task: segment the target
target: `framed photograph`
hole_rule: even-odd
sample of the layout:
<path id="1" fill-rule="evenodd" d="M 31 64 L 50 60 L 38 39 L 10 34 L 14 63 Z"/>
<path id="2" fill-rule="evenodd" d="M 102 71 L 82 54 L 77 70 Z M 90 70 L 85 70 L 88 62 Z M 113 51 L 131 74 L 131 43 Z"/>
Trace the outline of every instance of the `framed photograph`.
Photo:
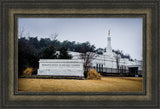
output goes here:
<path id="1" fill-rule="evenodd" d="M 121 0 L 112 1 L 106 0 L 93 0 L 95 1 L 77 0 L 74 1 L 70 0 L 65 1 L 51 0 L 46 1 L 40 0 L 35 1 L 33 0 L 9 1 L 0 0 L 1 11 L 0 9 L 1 21 L 0 53 L 1 85 L 1 108 L 152 108 L 159 108 L 159 1 L 153 0 L 143 1 L 133 0 L 129 1 Z"/>
<path id="2" fill-rule="evenodd" d="M 21 16 L 16 16 L 16 20 L 18 23 L 18 85 L 18 91 L 23 92 L 73 92 L 79 92 L 83 93 L 88 94 L 95 92 L 102 92 L 108 94 L 112 94 L 107 92 L 118 93 L 123 93 L 123 92 L 131 94 L 132 91 L 134 94 L 145 93 L 145 88 L 143 84 L 143 79 L 145 82 L 145 74 L 144 69 L 142 73 L 142 44 L 143 18 L 136 16 L 139 18 L 106 18 L 96 18 L 90 17 L 84 18 L 85 16 L 81 18 L 65 18 L 43 18 L 42 16 L 39 18 L 31 18 L 31 15 L 29 18 Z M 52 31 L 57 31 L 52 34 L 47 34 L 54 32 Z M 112 28 L 113 33 L 109 28 Z M 128 55 L 126 51 L 130 52 Z"/>

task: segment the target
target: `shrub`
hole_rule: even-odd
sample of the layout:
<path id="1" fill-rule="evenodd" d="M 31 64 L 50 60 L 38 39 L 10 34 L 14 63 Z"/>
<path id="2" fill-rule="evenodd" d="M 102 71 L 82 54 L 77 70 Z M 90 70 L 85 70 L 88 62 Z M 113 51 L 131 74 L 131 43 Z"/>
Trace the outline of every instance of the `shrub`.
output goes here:
<path id="1" fill-rule="evenodd" d="M 23 75 L 31 76 L 33 71 L 33 69 L 31 68 L 26 68 L 23 73 Z"/>
<path id="2" fill-rule="evenodd" d="M 94 69 L 90 69 L 88 73 L 87 74 L 87 79 L 96 80 L 100 80 L 101 79 L 101 75 Z"/>
<path id="3" fill-rule="evenodd" d="M 35 74 L 33 75 L 37 75 L 37 68 L 32 68 L 32 75 Z"/>

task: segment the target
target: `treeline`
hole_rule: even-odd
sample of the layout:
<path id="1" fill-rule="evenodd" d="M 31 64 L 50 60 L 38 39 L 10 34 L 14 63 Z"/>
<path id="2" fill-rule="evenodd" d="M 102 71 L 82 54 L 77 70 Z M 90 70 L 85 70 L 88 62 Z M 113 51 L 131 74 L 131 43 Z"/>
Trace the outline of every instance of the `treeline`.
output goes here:
<path id="1" fill-rule="evenodd" d="M 112 52 L 113 52 L 120 55 L 122 59 L 123 58 L 126 58 L 130 60 L 130 61 L 134 61 L 133 60 L 129 54 L 124 54 L 122 51 L 118 50 L 114 50 L 113 48 Z"/>
<path id="2" fill-rule="evenodd" d="M 39 62 L 39 59 L 71 59 L 72 57 L 73 56 L 69 55 L 67 51 L 73 51 L 83 53 L 85 53 L 89 51 L 91 52 L 95 52 L 99 54 L 103 54 L 104 51 L 105 53 L 105 49 L 101 48 L 96 49 L 96 47 L 88 42 L 80 43 L 79 42 L 64 40 L 66 41 L 60 42 L 59 40 L 55 39 L 51 40 L 50 38 L 42 38 L 39 40 L 38 41 L 37 37 L 30 37 L 26 39 L 25 37 L 22 37 L 18 39 L 18 70 L 19 74 L 22 74 L 24 70 L 28 67 L 34 68 L 36 72 L 38 67 Z M 130 56 L 131 55 L 126 55 L 121 52 L 119 51 L 121 50 L 113 50 L 116 54 L 120 54 L 121 58 L 127 58 L 131 60 L 132 60 Z M 59 54 L 56 53 L 56 51 L 59 51 Z"/>
<path id="3" fill-rule="evenodd" d="M 134 61 L 133 60 L 129 54 L 124 54 L 123 51 L 118 50 L 114 50 L 113 48 L 112 53 L 113 51 L 116 55 L 117 54 L 121 56 L 121 58 L 126 58 L 130 60 L 130 61 Z M 106 52 L 106 48 L 102 49 L 104 48 L 99 48 L 95 50 L 97 54 L 103 54 L 103 52 Z"/>
<path id="4" fill-rule="evenodd" d="M 26 39 L 25 37 L 22 37 L 18 39 L 18 71 L 20 75 L 21 75 L 26 68 L 29 67 L 36 69 L 38 68 L 39 60 L 40 59 L 70 59 L 73 57 L 67 53 L 68 50 L 72 51 L 84 53 L 88 51 L 94 52 L 96 51 L 95 49 L 96 47 L 88 42 L 80 43 L 73 41 L 72 42 L 67 40 L 61 42 L 57 40 L 56 39 L 52 40 L 49 38 L 42 38 L 39 40 L 38 41 L 37 37 L 30 37 Z M 56 53 L 56 51 L 58 51 L 61 53 Z"/>

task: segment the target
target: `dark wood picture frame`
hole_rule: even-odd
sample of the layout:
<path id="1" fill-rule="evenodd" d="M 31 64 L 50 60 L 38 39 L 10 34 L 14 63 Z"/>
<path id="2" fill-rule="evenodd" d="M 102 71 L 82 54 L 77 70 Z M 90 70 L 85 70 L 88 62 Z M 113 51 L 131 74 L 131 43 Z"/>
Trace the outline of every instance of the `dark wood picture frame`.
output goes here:
<path id="1" fill-rule="evenodd" d="M 1 98 L 0 101 L 0 107 L 3 108 L 152 108 L 160 108 L 159 105 L 159 66 L 159 27 L 159 11 L 160 1 L 156 0 L 113 0 L 115 1 L 107 0 L 56 0 L 17 0 L 1 0 L 0 3 L 0 23 L 1 21 L 0 30 L 0 71 L 1 75 L 0 78 L 1 82 L 0 93 Z M 68 92 L 62 93 L 56 92 L 31 92 L 27 93 L 23 92 L 21 93 L 17 91 L 18 83 L 17 85 L 18 73 L 18 51 L 17 22 L 17 18 L 21 16 L 22 17 L 79 17 L 100 17 L 98 18 L 107 17 L 139 17 L 143 18 L 143 70 L 144 74 L 143 81 L 143 92 L 138 93 L 110 92 L 101 92 L 103 93 L 95 92 L 84 92 L 80 93 L 76 92 Z"/>

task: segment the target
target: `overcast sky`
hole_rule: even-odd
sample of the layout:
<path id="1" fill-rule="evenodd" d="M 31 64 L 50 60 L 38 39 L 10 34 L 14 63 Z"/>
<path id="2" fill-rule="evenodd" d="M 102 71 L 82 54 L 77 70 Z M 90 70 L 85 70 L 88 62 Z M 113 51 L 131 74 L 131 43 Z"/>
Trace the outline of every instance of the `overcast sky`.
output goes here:
<path id="1" fill-rule="evenodd" d="M 58 35 L 57 39 L 60 41 L 69 40 L 69 41 L 84 42 L 88 41 L 96 46 L 96 48 L 105 48 L 107 45 L 107 41 L 108 31 L 110 28 L 111 40 L 111 45 L 113 49 L 117 50 L 117 49 L 121 50 L 125 53 L 130 54 L 131 58 L 141 60 L 142 58 L 142 18 L 19 18 L 18 21 L 19 31 L 21 27 L 23 27 L 26 35 L 29 33 L 31 37 L 36 37 L 37 35 L 39 39 L 47 37 L 46 38 L 50 37 L 51 34 L 53 34 L 57 33 Z"/>

